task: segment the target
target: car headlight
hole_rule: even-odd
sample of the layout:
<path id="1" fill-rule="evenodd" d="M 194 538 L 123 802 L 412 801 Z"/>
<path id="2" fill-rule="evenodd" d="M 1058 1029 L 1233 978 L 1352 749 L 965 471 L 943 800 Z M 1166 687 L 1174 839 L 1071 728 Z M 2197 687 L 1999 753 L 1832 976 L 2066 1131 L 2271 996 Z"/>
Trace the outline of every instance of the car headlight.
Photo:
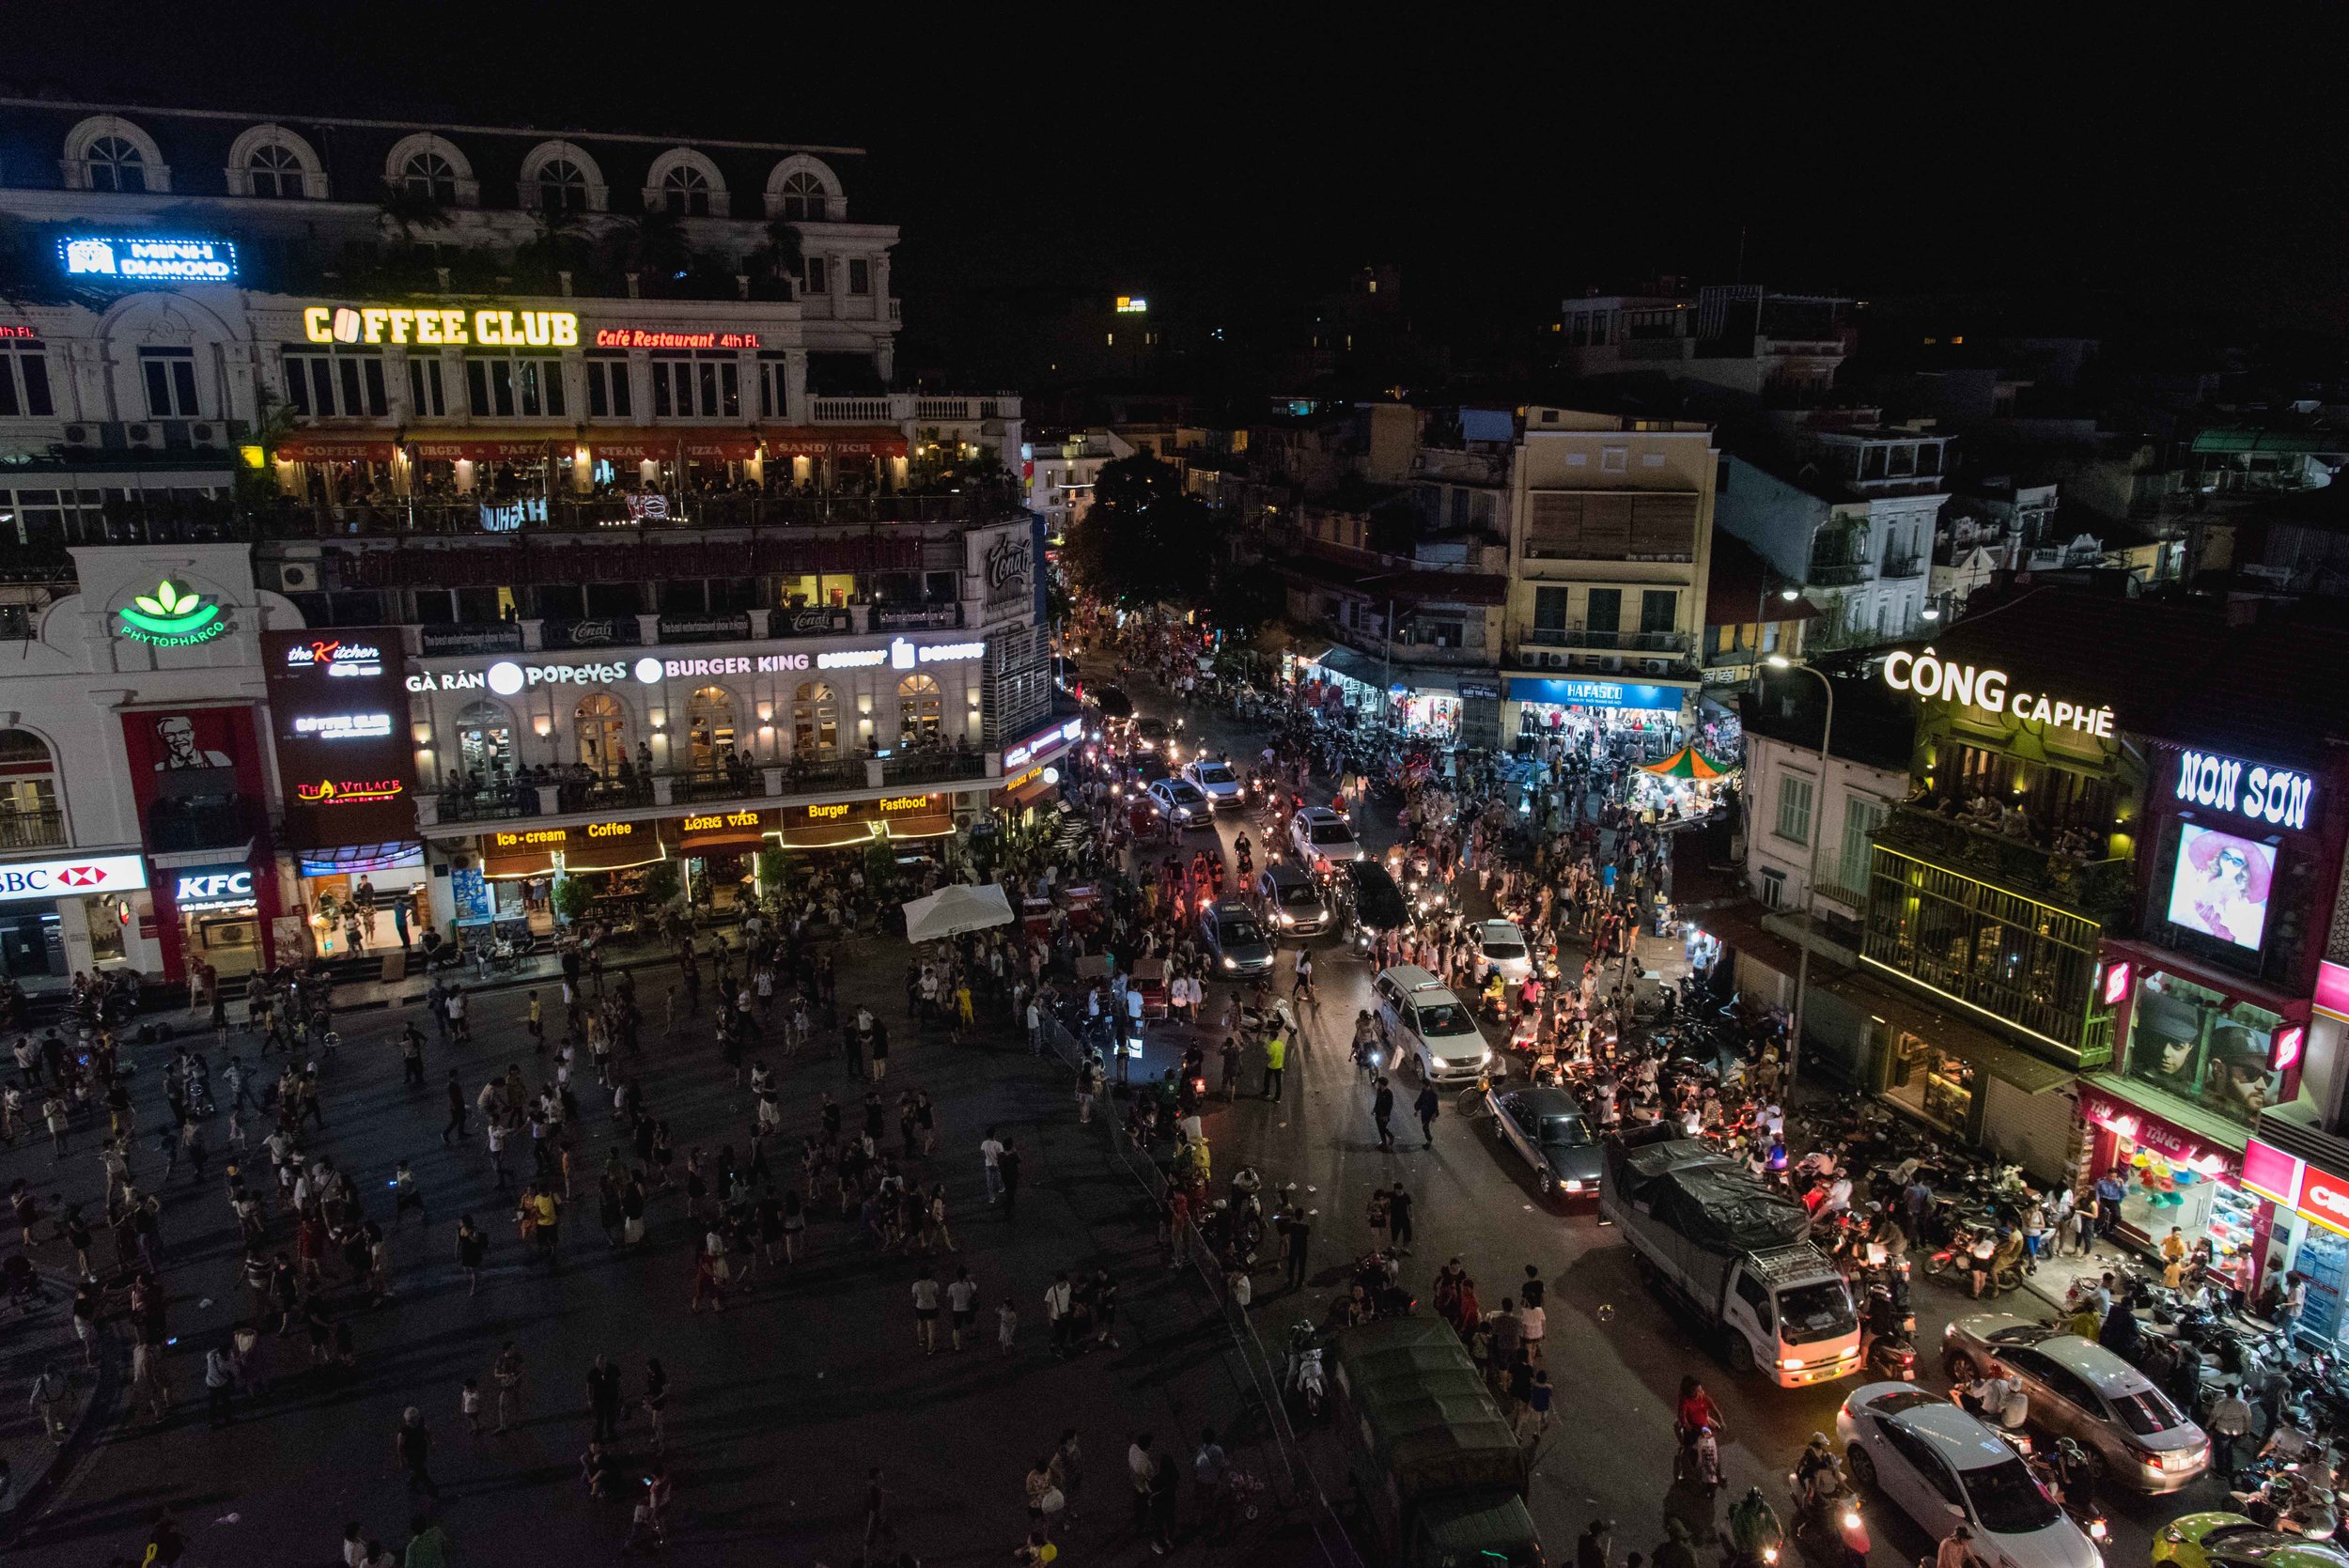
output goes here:
<path id="1" fill-rule="evenodd" d="M 1569 1193 L 1579 1193 L 1583 1190 L 1583 1182 L 1579 1179 L 1565 1179 L 1561 1184 L 1563 1190 Z"/>
<path id="2" fill-rule="evenodd" d="M 1283 926 L 1288 926 L 1294 924 L 1294 918 L 1286 910 L 1276 911 L 1275 918 L 1277 924 Z"/>
<path id="3" fill-rule="evenodd" d="M 1222 967 L 1226 969 L 1235 969 L 1238 966 L 1235 958 L 1227 955 L 1221 958 Z"/>

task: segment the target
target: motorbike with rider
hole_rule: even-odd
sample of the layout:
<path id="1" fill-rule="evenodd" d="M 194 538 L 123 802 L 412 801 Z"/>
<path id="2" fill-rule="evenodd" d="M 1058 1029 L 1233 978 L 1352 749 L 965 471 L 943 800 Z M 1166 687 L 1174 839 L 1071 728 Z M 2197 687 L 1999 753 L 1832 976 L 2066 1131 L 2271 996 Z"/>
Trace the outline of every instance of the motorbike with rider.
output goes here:
<path id="1" fill-rule="evenodd" d="M 1758 1485 L 1753 1487 L 1728 1511 L 1728 1568 L 1774 1568 L 1780 1560 L 1785 1541 L 1784 1529 Z"/>

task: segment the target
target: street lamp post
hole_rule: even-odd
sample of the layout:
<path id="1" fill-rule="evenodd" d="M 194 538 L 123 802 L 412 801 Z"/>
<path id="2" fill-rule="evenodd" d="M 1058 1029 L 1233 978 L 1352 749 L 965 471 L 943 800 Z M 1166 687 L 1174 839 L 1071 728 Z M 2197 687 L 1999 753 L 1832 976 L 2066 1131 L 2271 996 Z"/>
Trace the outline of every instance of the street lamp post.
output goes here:
<path id="1" fill-rule="evenodd" d="M 1767 660 L 1773 669 L 1799 669 L 1820 680 L 1826 699 L 1826 710 L 1819 751 L 1819 772 L 1809 827 L 1809 860 L 1800 904 L 1802 936 L 1789 1035 L 1784 1089 L 1779 1103 L 1785 1104 L 1795 1083 L 1801 1048 L 1804 1006 L 1811 956 L 1812 917 L 1821 842 L 1824 836 L 1826 803 L 1830 765 L 1829 750 L 1834 712 L 1834 684 L 1815 666 L 1775 655 Z"/>

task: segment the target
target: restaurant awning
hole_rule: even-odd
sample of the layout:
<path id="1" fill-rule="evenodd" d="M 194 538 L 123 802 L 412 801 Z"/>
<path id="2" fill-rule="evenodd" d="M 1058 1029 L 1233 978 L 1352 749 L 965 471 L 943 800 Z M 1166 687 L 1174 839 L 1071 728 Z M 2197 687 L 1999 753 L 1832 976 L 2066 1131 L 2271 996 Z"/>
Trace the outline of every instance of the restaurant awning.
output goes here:
<path id="1" fill-rule="evenodd" d="M 551 846 L 532 846 L 503 853 L 483 855 L 482 868 L 484 878 L 490 880 L 521 879 L 551 875 L 554 868 L 554 849 Z"/>
<path id="2" fill-rule="evenodd" d="M 759 432 L 746 428 L 712 429 L 623 427 L 607 430 L 591 429 L 583 441 L 595 459 L 609 461 L 666 460 L 746 460 L 757 455 L 760 445 Z"/>
<path id="3" fill-rule="evenodd" d="M 678 853 L 687 856 L 752 850 L 761 847 L 767 835 L 777 829 L 776 814 L 753 809 L 721 813 L 693 814 L 677 820 L 674 826 Z"/>
<path id="4" fill-rule="evenodd" d="M 887 823 L 888 836 L 893 840 L 910 840 L 950 836 L 955 831 L 955 823 L 951 812 L 932 814 L 919 814 L 889 819 Z"/>
<path id="5" fill-rule="evenodd" d="M 810 820 L 801 812 L 791 812 L 776 836 L 784 847 L 794 849 L 815 849 L 850 846 L 871 842 L 874 836 L 873 824 L 867 817 L 848 816 L 828 820 Z"/>
<path id="6" fill-rule="evenodd" d="M 899 430 L 887 427 L 768 427 L 759 431 L 770 456 L 824 458 L 901 458 L 907 455 L 906 440 Z"/>
<path id="7" fill-rule="evenodd" d="M 390 462 L 395 456 L 396 444 L 388 439 L 339 438 L 308 436 L 293 436 L 278 442 L 274 454 L 279 460 L 297 462 L 361 461 Z"/>
<path id="8" fill-rule="evenodd" d="M 443 432 L 409 432 L 407 444 L 411 457 L 418 460 L 520 461 L 532 462 L 544 460 L 558 445 L 567 452 L 575 444 L 569 435 L 553 432 L 506 432 L 462 430 Z"/>
<path id="9" fill-rule="evenodd" d="M 657 822 L 647 821 L 594 823 L 584 830 L 572 830 L 562 850 L 566 872 L 610 871 L 653 863 L 668 857 Z"/>

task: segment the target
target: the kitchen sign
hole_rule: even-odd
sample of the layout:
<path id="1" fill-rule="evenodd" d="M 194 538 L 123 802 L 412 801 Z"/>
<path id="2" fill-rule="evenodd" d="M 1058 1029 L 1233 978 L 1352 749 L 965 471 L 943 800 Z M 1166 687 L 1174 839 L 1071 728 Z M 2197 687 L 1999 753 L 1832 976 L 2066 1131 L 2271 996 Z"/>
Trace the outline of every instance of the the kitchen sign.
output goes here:
<path id="1" fill-rule="evenodd" d="M 1884 662 L 1885 682 L 1895 690 L 1911 691 L 1922 698 L 1936 698 L 1994 713 L 2010 712 L 2018 720 L 2068 728 L 2102 738 L 2114 737 L 2116 716 L 2108 705 L 2091 706 L 2029 691 L 2009 691 L 2010 678 L 2005 670 L 1961 664 L 1937 657 L 1933 647 L 1917 652 L 1899 650 L 1888 655 Z"/>
<path id="2" fill-rule="evenodd" d="M 2247 763 L 2216 754 L 2188 751 L 2181 753 L 2176 800 L 2241 816 L 2249 821 L 2300 831 L 2307 829 L 2316 781 L 2304 773 Z"/>

